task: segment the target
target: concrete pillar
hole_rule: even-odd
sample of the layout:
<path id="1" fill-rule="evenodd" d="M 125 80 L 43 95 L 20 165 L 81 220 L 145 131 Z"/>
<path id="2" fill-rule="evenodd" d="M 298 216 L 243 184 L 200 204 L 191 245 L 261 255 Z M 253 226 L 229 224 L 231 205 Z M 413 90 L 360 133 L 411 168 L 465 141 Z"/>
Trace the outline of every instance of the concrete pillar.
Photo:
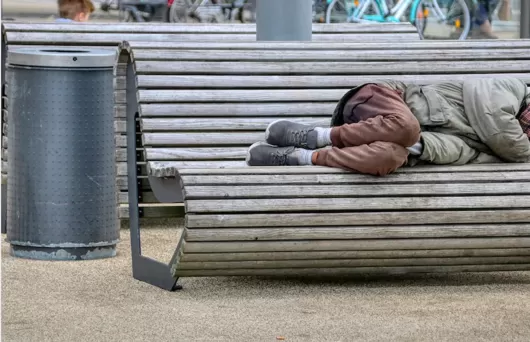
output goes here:
<path id="1" fill-rule="evenodd" d="M 256 9 L 257 41 L 311 41 L 312 37 L 312 0 L 257 0 Z"/>
<path id="2" fill-rule="evenodd" d="M 520 38 L 523 38 L 530 39 L 530 1 L 528 0 L 522 0 L 520 6 L 521 4 L 520 21 Z"/>

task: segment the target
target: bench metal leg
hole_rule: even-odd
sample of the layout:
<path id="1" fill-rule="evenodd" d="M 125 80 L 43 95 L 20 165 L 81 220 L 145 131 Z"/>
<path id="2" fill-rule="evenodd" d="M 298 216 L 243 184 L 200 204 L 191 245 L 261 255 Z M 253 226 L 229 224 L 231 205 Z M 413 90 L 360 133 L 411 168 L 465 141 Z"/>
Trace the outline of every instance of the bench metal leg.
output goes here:
<path id="1" fill-rule="evenodd" d="M 166 290 L 172 291 L 183 288 L 177 282 L 178 278 L 172 277 L 169 265 L 141 255 L 141 243 L 138 200 L 139 191 L 137 186 L 138 182 L 137 176 L 136 135 L 136 121 L 138 117 L 138 108 L 136 96 L 135 82 L 134 73 L 130 62 L 127 68 L 127 73 L 126 77 L 127 81 L 127 153 L 128 177 L 129 217 L 131 244 L 133 277 L 138 280 L 148 283 Z"/>
<path id="2" fill-rule="evenodd" d="M 2 183 L 1 186 L 1 215 L 1 234 L 6 234 L 7 232 L 7 184 Z"/>
<path id="3" fill-rule="evenodd" d="M 7 231 L 7 184 L 4 183 L 8 181 L 3 179 L 2 179 L 0 191 L 1 201 L 1 214 L 0 212 L 1 220 L 1 233 L 6 235 Z M 2 97 L 6 96 L 5 91 L 5 85 L 6 81 L 5 68 L 6 61 L 7 49 L 5 42 L 6 41 L 5 37 L 2 37 L 1 48 L 1 66 L 2 88 Z M 4 131 L 2 126 L 2 133 L 0 138 L 3 139 L 6 133 Z M 3 120 L 7 119 L 1 113 Z M 3 146 L 3 140 L 2 142 L 2 148 Z M 4 124 L 4 122 L 1 123 Z"/>

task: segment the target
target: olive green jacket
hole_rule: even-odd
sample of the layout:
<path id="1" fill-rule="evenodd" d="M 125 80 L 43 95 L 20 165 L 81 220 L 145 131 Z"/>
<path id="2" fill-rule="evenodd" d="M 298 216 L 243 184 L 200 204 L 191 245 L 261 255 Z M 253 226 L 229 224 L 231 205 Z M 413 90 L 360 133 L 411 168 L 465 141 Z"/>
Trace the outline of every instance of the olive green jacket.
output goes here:
<path id="1" fill-rule="evenodd" d="M 421 86 L 389 80 L 384 80 L 376 83 L 396 90 L 402 93 L 402 97 L 421 125 L 423 152 L 418 158 L 420 162 L 436 164 L 449 164 L 460 165 L 470 163 L 515 162 L 530 162 L 530 140 L 524 133 L 516 117 L 530 102 L 530 95 L 525 82 L 514 78 L 485 78 L 483 79 L 473 79 L 462 82 L 441 83 L 425 86 Z M 343 98 L 337 107 L 332 120 L 332 125 L 342 124 L 341 105 L 348 100 Z M 358 87 L 348 93 L 345 97 L 351 96 Z M 411 160 L 409 164 L 415 164 L 419 161 Z"/>

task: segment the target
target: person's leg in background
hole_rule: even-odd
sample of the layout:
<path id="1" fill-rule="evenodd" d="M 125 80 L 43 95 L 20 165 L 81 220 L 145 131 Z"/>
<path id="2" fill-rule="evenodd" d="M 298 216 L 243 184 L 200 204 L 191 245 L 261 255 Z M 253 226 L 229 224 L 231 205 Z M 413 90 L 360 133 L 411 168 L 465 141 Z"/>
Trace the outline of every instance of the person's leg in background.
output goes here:
<path id="1" fill-rule="evenodd" d="M 492 23 L 492 16 L 498 4 L 498 0 L 478 0 L 478 6 L 472 14 L 473 20 L 473 28 L 471 38 L 494 39 L 499 39 L 493 32 Z"/>
<path id="2" fill-rule="evenodd" d="M 291 165 L 317 165 L 342 168 L 368 174 L 383 175 L 394 171 L 407 162 L 408 152 L 406 148 L 418 143 L 420 135 L 420 126 L 413 114 L 397 92 L 389 88 L 368 83 L 348 100 L 343 113 L 345 125 L 331 128 L 315 128 L 305 125 L 284 120 L 280 120 L 270 124 L 266 133 L 267 144 L 257 143 L 250 147 L 247 157 L 247 163 L 252 166 Z M 331 148 L 316 150 L 327 146 Z"/>

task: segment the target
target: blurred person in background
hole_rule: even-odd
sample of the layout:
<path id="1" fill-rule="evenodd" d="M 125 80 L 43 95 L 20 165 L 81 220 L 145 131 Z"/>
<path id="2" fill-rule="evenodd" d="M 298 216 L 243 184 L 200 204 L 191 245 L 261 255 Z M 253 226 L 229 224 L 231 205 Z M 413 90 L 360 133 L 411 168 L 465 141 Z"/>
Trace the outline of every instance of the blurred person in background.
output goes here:
<path id="1" fill-rule="evenodd" d="M 58 17 L 55 22 L 84 22 L 88 21 L 90 16 L 94 11 L 95 7 L 91 0 L 58 0 L 59 19 Z"/>
<path id="2" fill-rule="evenodd" d="M 481 39 L 497 39 L 498 37 L 494 34 L 492 26 L 492 20 L 493 14 L 500 2 L 500 8 L 498 14 L 500 20 L 509 20 L 511 12 L 510 4 L 511 0 L 479 0 L 473 3 L 473 0 L 467 0 L 468 3 L 471 10 L 471 14 L 473 18 L 473 24 L 474 26 L 470 38 Z"/>

